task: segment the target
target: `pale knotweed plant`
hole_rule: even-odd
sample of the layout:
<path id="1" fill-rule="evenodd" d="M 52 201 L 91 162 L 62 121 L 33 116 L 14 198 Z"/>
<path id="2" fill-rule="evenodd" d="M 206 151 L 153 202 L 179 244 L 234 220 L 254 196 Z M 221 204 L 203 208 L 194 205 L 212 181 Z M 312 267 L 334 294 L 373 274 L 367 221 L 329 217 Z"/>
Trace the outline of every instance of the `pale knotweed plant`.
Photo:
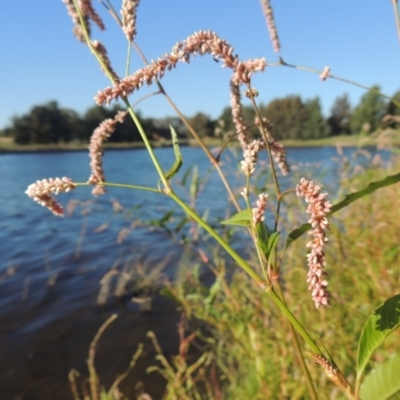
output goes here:
<path id="1" fill-rule="evenodd" d="M 123 0 L 121 12 L 122 20 L 122 29 L 125 34 L 128 41 L 131 42 L 133 41 L 136 35 L 136 10 L 139 4 L 139 0 Z"/>
<path id="2" fill-rule="evenodd" d="M 262 194 L 259 194 L 258 199 L 256 203 L 256 207 L 252 209 L 252 222 L 255 227 L 259 222 L 263 222 L 265 218 L 265 216 L 264 216 L 267 204 L 267 199 L 268 195 L 264 193 L 260 193 Z"/>
<path id="3" fill-rule="evenodd" d="M 91 137 L 89 148 L 90 166 L 92 175 L 91 176 L 88 183 L 97 185 L 93 189 L 92 194 L 97 196 L 105 193 L 105 187 L 100 183 L 105 182 L 105 178 L 102 161 L 103 149 L 103 142 L 108 139 L 115 130 L 117 123 L 122 123 L 126 115 L 125 111 L 119 111 L 113 119 L 106 119 L 96 128 Z"/>
<path id="4" fill-rule="evenodd" d="M 286 151 L 281 143 L 277 142 L 274 138 L 272 133 L 273 129 L 271 122 L 265 117 L 260 120 L 257 116 L 255 119 L 255 124 L 261 129 L 263 129 L 266 134 L 267 139 L 269 143 L 271 154 L 279 168 L 283 176 L 286 176 L 290 171 L 290 167 L 287 161 L 286 156 Z"/>
<path id="5" fill-rule="evenodd" d="M 54 178 L 39 180 L 35 183 L 29 185 L 25 193 L 31 198 L 39 204 L 47 208 L 51 211 L 57 216 L 64 216 L 64 212 L 63 208 L 51 195 L 57 195 L 62 192 L 68 192 L 78 186 L 69 178 L 64 177 L 62 178 Z"/>
<path id="6" fill-rule="evenodd" d="M 82 15 L 82 19 L 85 26 L 82 28 L 81 22 L 74 4 L 72 0 L 62 0 L 65 4 L 74 24 L 73 32 L 77 39 L 82 42 L 86 41 L 83 31 L 85 30 L 90 37 L 90 27 L 89 20 L 91 20 L 98 26 L 100 30 L 105 30 L 105 26 L 101 18 L 94 9 L 92 5 L 91 0 L 79 0 L 78 2 L 80 10 Z"/>
<path id="7" fill-rule="evenodd" d="M 233 47 L 223 39 L 219 38 L 217 34 L 210 31 L 199 31 L 190 36 L 182 42 L 175 45 L 170 54 L 166 54 L 130 75 L 117 82 L 114 87 L 108 87 L 98 93 L 95 98 L 98 105 L 107 104 L 121 97 L 125 97 L 142 87 L 144 84 L 148 85 L 152 84 L 155 80 L 163 77 L 165 72 L 175 68 L 178 62 L 190 62 L 190 56 L 210 54 L 217 60 L 222 60 L 222 67 L 228 67 L 233 69 L 232 81 L 234 85 L 238 85 L 242 83 L 249 84 L 253 73 L 259 71 L 264 71 L 266 64 L 265 59 L 257 59 L 239 62 L 238 57 L 233 55 Z"/>
<path id="8" fill-rule="evenodd" d="M 98 55 L 101 59 L 103 63 L 104 64 L 100 66 L 104 73 L 105 72 L 109 72 L 116 81 L 118 81 L 119 77 L 112 67 L 105 47 L 102 43 L 97 40 L 91 41 L 92 46 L 96 51 Z"/>
<path id="9" fill-rule="evenodd" d="M 247 137 L 246 132 L 247 128 L 245 124 L 243 119 L 242 112 L 241 98 L 239 86 L 234 84 L 231 79 L 230 86 L 230 102 L 231 108 L 232 118 L 238 137 L 238 139 L 243 149 L 245 149 L 247 145 Z"/>
<path id="10" fill-rule="evenodd" d="M 268 29 L 270 34 L 270 38 L 275 52 L 280 52 L 280 44 L 275 23 L 273 12 L 272 8 L 270 4 L 270 0 L 260 0 L 262 8 L 266 21 Z"/>
<path id="11" fill-rule="evenodd" d="M 327 275 L 324 269 L 326 265 L 325 254 L 323 248 L 328 239 L 325 232 L 329 227 L 329 223 L 326 216 L 331 208 L 331 203 L 326 200 L 327 193 L 321 193 L 321 187 L 317 185 L 312 181 L 302 178 L 296 188 L 296 194 L 300 197 L 304 197 L 308 205 L 307 212 L 311 217 L 308 222 L 311 224 L 312 229 L 309 233 L 314 238 L 306 244 L 311 250 L 307 256 L 309 268 L 308 277 L 309 289 L 312 293 L 312 298 L 317 309 L 321 306 L 328 306 L 330 297 L 327 287 L 328 283 L 326 279 Z"/>
<path id="12" fill-rule="evenodd" d="M 244 150 L 243 153 L 244 160 L 241 161 L 241 167 L 243 172 L 246 176 L 250 176 L 254 173 L 257 160 L 259 151 L 265 148 L 264 142 L 260 140 L 255 140 L 247 145 Z"/>

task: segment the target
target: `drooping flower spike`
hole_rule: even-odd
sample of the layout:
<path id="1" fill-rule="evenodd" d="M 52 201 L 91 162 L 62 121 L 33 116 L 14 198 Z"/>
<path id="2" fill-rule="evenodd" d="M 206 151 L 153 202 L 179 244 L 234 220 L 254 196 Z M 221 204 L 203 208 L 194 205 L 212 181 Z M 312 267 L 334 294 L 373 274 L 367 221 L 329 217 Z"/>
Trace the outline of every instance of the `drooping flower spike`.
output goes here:
<path id="1" fill-rule="evenodd" d="M 323 250 L 325 244 L 328 240 L 325 233 L 329 228 L 329 223 L 326 216 L 332 207 L 330 202 L 326 200 L 327 193 L 321 193 L 321 187 L 317 185 L 312 181 L 302 178 L 300 182 L 296 187 L 296 194 L 300 197 L 304 197 L 308 205 L 307 212 L 311 217 L 308 222 L 312 225 L 312 229 L 309 233 L 314 238 L 306 244 L 311 250 L 307 257 L 309 269 L 307 282 L 309 283 L 309 290 L 311 290 L 313 300 L 317 309 L 321 306 L 330 306 L 330 295 L 327 289 L 328 282 L 326 281 L 327 274 L 324 270 L 326 263 L 325 254 Z"/>

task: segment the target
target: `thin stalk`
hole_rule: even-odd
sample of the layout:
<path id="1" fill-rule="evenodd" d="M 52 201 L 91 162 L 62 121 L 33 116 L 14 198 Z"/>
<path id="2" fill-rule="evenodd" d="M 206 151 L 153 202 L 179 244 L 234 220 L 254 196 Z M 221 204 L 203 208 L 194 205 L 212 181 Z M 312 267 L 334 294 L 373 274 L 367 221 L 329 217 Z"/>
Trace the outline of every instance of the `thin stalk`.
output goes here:
<path id="1" fill-rule="evenodd" d="M 99 389 L 98 380 L 94 364 L 94 360 L 96 351 L 96 347 L 99 340 L 101 336 L 105 330 L 108 326 L 110 324 L 117 318 L 117 314 L 114 314 L 108 318 L 99 329 L 91 343 L 89 349 L 88 362 L 87 360 L 90 377 L 90 383 L 92 400 L 98 400 L 98 391 Z"/>
<path id="2" fill-rule="evenodd" d="M 301 324 L 296 318 L 290 311 L 285 304 L 272 288 L 267 288 L 263 291 L 267 291 L 270 296 L 275 303 L 281 311 L 291 323 L 296 330 L 312 350 L 315 354 L 322 355 L 324 354 L 322 352 L 311 337 Z"/>
<path id="3" fill-rule="evenodd" d="M 162 85 L 157 78 L 156 83 L 160 91 L 165 97 L 167 101 L 182 121 L 186 127 L 199 144 L 202 149 L 205 153 L 208 158 L 217 171 L 228 193 L 231 200 L 235 207 L 238 212 L 242 210 L 223 172 L 222 171 L 217 159 L 213 155 L 204 142 L 190 124 L 180 110 L 169 96 Z M 144 63 L 147 65 L 150 63 L 134 40 L 132 43 L 135 49 Z"/>
<path id="4" fill-rule="evenodd" d="M 400 102 L 396 101 L 392 97 L 387 95 L 372 87 L 367 86 L 351 80 L 344 78 L 331 74 L 327 77 L 333 79 L 340 81 L 350 84 L 354 86 L 359 87 L 368 91 L 372 91 L 393 102 L 400 108 Z M 292 68 L 305 71 L 316 74 L 320 75 L 323 71 L 309 67 L 286 63 L 281 57 L 278 62 L 276 63 L 267 64 L 268 67 L 278 67 L 283 66 Z"/>
<path id="5" fill-rule="evenodd" d="M 127 107 L 128 111 L 136 125 L 151 159 L 166 190 L 170 190 L 170 186 L 168 181 L 155 154 L 151 145 L 140 123 L 127 98 L 123 97 L 122 99 Z M 73 0 L 75 8 L 76 8 L 84 34 L 87 44 L 91 51 L 94 55 L 102 67 L 110 81 L 115 85 L 116 81 L 101 58 L 93 47 L 91 43 L 89 35 L 85 27 L 84 20 L 80 9 L 77 0 Z"/>
<path id="6" fill-rule="evenodd" d="M 222 239 L 217 232 L 202 219 L 184 202 L 171 190 L 168 195 L 173 200 L 192 218 L 206 231 L 218 242 L 221 246 L 236 262 L 255 282 L 262 290 L 262 291 L 267 293 L 275 303 L 284 315 L 291 323 L 296 330 L 301 336 L 315 354 L 324 355 L 318 347 L 314 341 L 301 324 L 291 312 L 286 305 L 276 293 L 271 285 L 263 281 L 259 275 L 248 265 L 246 261 L 241 258 L 231 247 L 231 246 Z"/>
<path id="7" fill-rule="evenodd" d="M 391 0 L 392 4 L 393 4 L 394 12 L 396 23 L 397 33 L 399 41 L 400 41 L 400 12 L 398 6 L 398 0 Z"/>
<path id="8" fill-rule="evenodd" d="M 123 188 L 140 190 L 153 192 L 161 194 L 165 194 L 163 192 L 158 189 L 150 187 L 135 185 L 116 183 L 102 182 L 101 185 L 104 186 L 116 187 Z M 78 186 L 93 186 L 93 185 L 86 182 L 73 182 Z"/>
<path id="9" fill-rule="evenodd" d="M 128 45 L 127 56 L 126 63 L 125 76 L 128 76 L 129 74 L 130 67 L 131 53 L 131 47 L 132 47 L 130 42 L 128 40 Z"/>
<path id="10" fill-rule="evenodd" d="M 209 225 L 190 207 L 183 201 L 171 190 L 167 195 L 172 199 L 192 218 L 219 243 L 224 250 L 229 254 L 244 271 L 258 284 L 263 283 L 263 279 L 252 269 L 246 261 L 242 259 L 222 237 Z"/>
<path id="11" fill-rule="evenodd" d="M 144 131 L 142 126 L 138 118 L 132 108 L 126 96 L 123 100 L 127 108 L 129 113 L 135 124 L 139 132 L 151 159 L 155 167 L 164 186 L 166 191 L 171 190 L 169 182 L 165 175 L 150 143 L 145 132 Z"/>
<path id="12" fill-rule="evenodd" d="M 261 126 L 259 129 L 266 145 L 267 153 L 268 153 L 271 167 L 273 179 L 275 187 L 276 195 L 277 199 L 279 199 L 280 195 L 280 187 L 277 175 L 274 161 L 272 156 L 270 144 L 267 135 L 266 129 L 263 125 L 262 122 L 262 118 L 260 112 L 258 108 L 251 90 L 251 89 L 250 85 L 249 88 L 250 98 L 256 113 L 258 119 L 259 119 Z"/>
<path id="13" fill-rule="evenodd" d="M 289 325 L 296 353 L 298 357 L 299 363 L 305 377 L 309 393 L 312 400 L 318 400 L 318 396 L 310 374 L 309 370 L 305 361 L 303 352 L 302 352 L 297 334 L 292 324 L 289 321 Z M 280 281 L 276 281 L 276 285 L 275 286 L 279 295 L 284 303 L 286 304 L 283 293 L 282 288 L 279 282 Z"/>

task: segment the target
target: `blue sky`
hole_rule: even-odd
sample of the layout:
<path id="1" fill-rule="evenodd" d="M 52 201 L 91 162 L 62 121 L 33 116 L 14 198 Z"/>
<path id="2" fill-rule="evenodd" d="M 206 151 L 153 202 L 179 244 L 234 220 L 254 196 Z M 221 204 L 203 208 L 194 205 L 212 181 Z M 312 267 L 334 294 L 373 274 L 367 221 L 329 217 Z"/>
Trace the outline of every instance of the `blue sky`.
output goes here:
<path id="1" fill-rule="evenodd" d="M 98 91 L 109 84 L 86 47 L 75 39 L 71 32 L 72 23 L 61 0 L 3 2 L 0 17 L 0 71 L 1 106 L 0 111 L 0 128 L 6 127 L 12 116 L 26 113 L 33 105 L 42 104 L 54 99 L 62 106 L 81 112 L 94 105 L 93 97 Z M 286 62 L 321 69 L 327 64 L 331 67 L 332 73 L 367 85 L 379 84 L 385 94 L 392 95 L 400 88 L 400 46 L 397 38 L 392 5 L 389 0 L 271 0 L 282 47 L 280 54 Z M 273 52 L 259 0 L 142 0 L 138 9 L 137 42 L 148 58 L 155 58 L 170 50 L 174 44 L 200 29 L 211 29 L 232 44 L 241 59 L 265 57 L 271 63 L 277 61 L 278 55 Z M 190 116 L 201 110 L 215 119 L 229 103 L 229 72 L 207 56 L 194 58 L 189 66 L 181 64 L 163 79 L 164 87 L 184 113 Z M 260 101 L 267 103 L 275 98 L 299 93 L 304 99 L 319 96 L 326 116 L 336 97 L 347 92 L 352 103 L 356 105 L 364 91 L 341 82 L 330 80 L 321 83 L 317 75 L 282 67 L 272 67 L 255 77 L 253 84 L 260 93 Z M 99 2 L 92 0 L 107 25 L 107 31 L 101 32 L 93 28 L 93 38 L 101 41 L 107 46 L 114 68 L 122 75 L 125 67 L 126 41 L 120 30 Z M 138 106 L 144 116 L 162 117 L 174 114 L 162 96 L 154 96 Z M 132 102 L 155 90 L 154 86 L 135 93 Z M 132 72 L 143 65 L 134 52 L 132 58 Z M 119 11 L 120 0 L 112 2 Z"/>

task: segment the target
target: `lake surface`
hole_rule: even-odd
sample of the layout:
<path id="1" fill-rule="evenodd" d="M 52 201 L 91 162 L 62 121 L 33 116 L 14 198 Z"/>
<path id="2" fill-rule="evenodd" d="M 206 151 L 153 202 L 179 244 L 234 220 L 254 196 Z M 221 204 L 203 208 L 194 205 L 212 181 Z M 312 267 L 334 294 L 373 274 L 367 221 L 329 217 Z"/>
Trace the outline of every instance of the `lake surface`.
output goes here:
<path id="1" fill-rule="evenodd" d="M 99 373 L 105 385 L 110 385 L 114 377 L 124 371 L 139 342 L 146 343 L 146 356 L 135 369 L 134 381 L 128 379 L 122 387 L 127 394 L 131 393 L 136 380 L 152 381 L 149 390 L 155 399 L 161 397 L 163 380 L 154 374 L 149 378 L 144 371 L 146 363 L 155 357 L 146 335 L 148 329 L 155 332 L 167 355 L 177 351 L 176 326 L 179 320 L 175 305 L 159 295 L 154 295 L 151 311 L 144 313 L 139 303 L 130 301 L 132 297 L 141 295 L 132 281 L 128 284 L 125 296 L 118 300 L 113 294 L 116 289 L 122 291 L 117 285 L 122 270 L 133 275 L 139 280 L 159 266 L 164 265 L 162 273 L 171 280 L 178 269 L 182 250 L 181 244 L 168 238 L 168 232 L 136 223 L 155 220 L 170 210 L 174 210 L 175 216 L 168 226 L 174 228 L 184 214 L 164 195 L 111 187 L 105 196 L 93 199 L 90 187 L 79 188 L 70 193 L 58 196 L 58 200 L 72 212 L 64 218 L 55 217 L 46 209 L 36 204 L 24 194 L 28 185 L 42 178 L 67 176 L 78 182 L 85 182 L 90 174 L 87 152 L 0 154 L 0 255 L 0 303 L 1 367 L 0 390 L 2 399 L 71 399 L 67 376 L 72 367 L 87 375 L 85 363 L 90 342 L 99 327 L 110 314 L 117 312 L 119 317 L 106 332 L 99 346 L 97 358 Z M 197 164 L 200 174 L 208 176 L 207 184 L 199 195 L 196 206 L 201 213 L 208 209 L 210 223 L 217 224 L 217 218 L 226 216 L 231 207 L 217 173 L 211 169 L 201 150 L 196 148 L 181 148 L 185 164 L 174 182 L 179 182 L 189 168 Z M 108 150 L 104 158 L 105 172 L 108 181 L 157 187 L 158 179 L 145 150 Z M 333 158 L 338 156 L 335 147 L 288 149 L 288 160 L 296 165 L 293 176 L 319 177 L 333 195 L 339 164 Z M 228 153 L 221 161 L 233 187 L 240 188 L 244 185 L 243 177 L 237 173 L 234 154 Z M 173 162 L 172 148 L 156 149 L 157 156 L 166 170 Z M 351 156 L 356 149 L 344 148 L 344 154 L 350 161 L 365 165 L 371 161 L 371 155 L 361 152 L 356 159 Z M 177 185 L 175 190 L 184 197 L 189 198 L 184 187 Z M 282 183 L 288 187 L 294 184 L 287 177 Z M 382 159 L 389 160 L 389 153 L 380 152 Z M 266 170 L 265 157 L 261 155 L 261 164 Z M 101 282 L 109 282 L 100 293 Z M 104 304 L 99 308 L 99 300 Z"/>

